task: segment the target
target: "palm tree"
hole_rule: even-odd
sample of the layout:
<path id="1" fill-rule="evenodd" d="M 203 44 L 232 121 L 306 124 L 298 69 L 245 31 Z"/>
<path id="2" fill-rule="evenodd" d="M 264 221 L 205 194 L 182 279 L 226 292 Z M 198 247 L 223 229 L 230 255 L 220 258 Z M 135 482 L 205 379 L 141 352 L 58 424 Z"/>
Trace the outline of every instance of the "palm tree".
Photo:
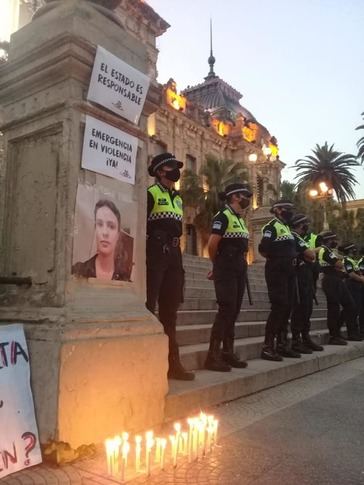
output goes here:
<path id="1" fill-rule="evenodd" d="M 181 185 L 181 193 L 185 206 L 193 207 L 197 211 L 193 222 L 201 232 L 203 240 L 206 241 L 210 232 L 212 220 L 214 216 L 221 207 L 222 203 L 219 197 L 219 193 L 223 191 L 228 184 L 238 181 L 242 181 L 247 178 L 247 168 L 240 162 L 235 162 L 228 160 L 219 160 L 208 155 L 206 162 L 201 167 L 198 175 L 189 170 L 185 170 L 182 176 Z"/>
<path id="2" fill-rule="evenodd" d="M 350 198 L 355 198 L 354 186 L 357 182 L 355 177 L 351 171 L 352 167 L 357 167 L 359 163 L 354 155 L 344 153 L 334 150 L 334 145 L 329 146 L 327 142 L 323 146 L 317 145 L 312 151 L 314 156 L 310 155 L 296 161 L 297 172 L 296 179 L 298 179 L 297 186 L 302 188 L 317 187 L 320 182 L 324 182 L 334 191 L 339 202 L 344 203 Z"/>
<path id="3" fill-rule="evenodd" d="M 357 144 L 358 148 L 358 157 L 361 161 L 361 163 L 364 163 L 364 136 L 363 136 L 358 140 Z M 364 129 L 364 125 L 361 125 L 356 128 L 357 130 L 361 130 Z M 364 117 L 364 112 L 360 115 Z"/>

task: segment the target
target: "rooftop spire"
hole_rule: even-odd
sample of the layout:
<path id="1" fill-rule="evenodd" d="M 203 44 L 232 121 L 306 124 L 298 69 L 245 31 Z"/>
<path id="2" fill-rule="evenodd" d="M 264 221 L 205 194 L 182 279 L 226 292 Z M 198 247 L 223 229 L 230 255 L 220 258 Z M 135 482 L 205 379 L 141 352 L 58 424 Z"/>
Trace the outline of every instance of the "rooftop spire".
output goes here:
<path id="1" fill-rule="evenodd" d="M 208 63 L 210 67 L 210 70 L 207 77 L 205 79 L 213 78 L 217 76 L 216 75 L 214 71 L 215 57 L 213 56 L 212 37 L 212 20 L 210 17 L 210 55 L 208 59 Z"/>

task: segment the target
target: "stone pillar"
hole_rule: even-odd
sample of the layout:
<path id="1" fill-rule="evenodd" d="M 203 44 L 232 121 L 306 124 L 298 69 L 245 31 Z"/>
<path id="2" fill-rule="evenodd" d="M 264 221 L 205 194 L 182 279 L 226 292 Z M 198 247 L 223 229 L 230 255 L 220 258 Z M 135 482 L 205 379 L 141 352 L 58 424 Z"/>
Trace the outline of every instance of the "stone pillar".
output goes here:
<path id="1" fill-rule="evenodd" d="M 165 396 L 169 387 L 166 376 L 168 345 L 160 323 L 145 308 L 145 229 L 147 169 L 146 117 L 158 108 L 161 93 L 156 82 L 152 81 L 140 123 L 136 126 L 101 107 L 87 102 L 86 97 L 96 46 L 100 45 L 144 73 L 150 72 L 150 57 L 143 42 L 132 36 L 123 26 L 125 19 L 116 20 L 112 12 L 85 0 L 52 0 L 33 21 L 12 36 L 8 62 L 0 68 L 0 98 L 5 120 L 1 130 L 4 134 L 6 166 L 4 186 L 0 191 L 4 198 L 1 234 L 0 275 L 32 276 L 32 288 L 0 286 L 1 323 L 20 322 L 25 326 L 31 354 L 32 385 L 41 440 L 53 439 L 67 441 L 73 446 L 91 442 L 98 442 L 122 429 L 135 432 L 160 424 L 163 419 Z M 75 206 L 77 185 L 85 182 L 122 194 L 124 200 L 138 203 L 135 215 L 138 229 L 134 257 L 136 268 L 133 282 L 106 282 L 74 280 L 71 273 Z M 135 186 L 82 169 L 80 161 L 86 113 L 139 138 Z M 152 11 L 158 18 L 146 19 L 145 25 L 158 23 L 161 34 L 164 21 Z M 126 0 L 123 5 L 130 3 L 137 9 L 139 3 Z"/>

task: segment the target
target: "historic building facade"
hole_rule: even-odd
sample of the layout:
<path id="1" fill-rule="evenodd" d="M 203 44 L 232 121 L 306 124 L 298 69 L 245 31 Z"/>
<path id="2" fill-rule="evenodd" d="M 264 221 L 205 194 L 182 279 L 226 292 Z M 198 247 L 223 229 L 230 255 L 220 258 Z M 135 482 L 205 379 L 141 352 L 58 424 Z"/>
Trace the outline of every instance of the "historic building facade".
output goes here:
<path id="1" fill-rule="evenodd" d="M 243 163 L 247 170 L 248 180 L 254 192 L 253 206 L 248 216 L 252 228 L 255 212 L 258 217 L 263 207 L 267 207 L 279 195 L 280 175 L 284 164 L 280 161 L 277 140 L 251 113 L 240 104 L 241 94 L 221 78 L 214 73 L 215 60 L 211 52 L 209 59 L 210 70 L 204 81 L 196 86 L 188 87 L 178 94 L 176 82 L 171 78 L 164 87 L 161 108 L 149 117 L 148 126 L 150 158 L 164 151 L 170 151 L 185 163 L 185 168 L 198 173 L 208 156 Z M 185 236 L 184 245 L 185 251 L 193 254 L 206 255 L 205 242 L 194 225 L 195 212 L 187 207 L 185 222 Z M 251 255 L 252 260 L 257 259 L 256 240 Z M 260 227 L 256 227 L 255 234 L 259 233 Z M 263 220 L 268 217 L 265 209 Z"/>

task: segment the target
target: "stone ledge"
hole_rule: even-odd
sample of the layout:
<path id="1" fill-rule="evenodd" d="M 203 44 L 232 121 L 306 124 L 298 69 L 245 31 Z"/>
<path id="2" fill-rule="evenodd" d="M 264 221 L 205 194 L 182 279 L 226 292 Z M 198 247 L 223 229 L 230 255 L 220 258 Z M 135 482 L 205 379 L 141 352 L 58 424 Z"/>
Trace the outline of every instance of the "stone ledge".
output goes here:
<path id="1" fill-rule="evenodd" d="M 301 359 L 286 359 L 282 362 L 269 362 L 259 359 L 249 360 L 249 368 L 240 370 L 234 369 L 229 373 L 220 373 L 203 370 L 196 372 L 196 380 L 188 384 L 176 381 L 170 381 L 169 393 L 166 398 L 165 415 L 165 421 L 185 417 L 206 408 L 258 392 L 278 385 L 340 364 L 364 356 L 364 342 L 350 343 L 346 347 L 332 346 L 326 347 L 324 351 L 301 357 Z"/>

